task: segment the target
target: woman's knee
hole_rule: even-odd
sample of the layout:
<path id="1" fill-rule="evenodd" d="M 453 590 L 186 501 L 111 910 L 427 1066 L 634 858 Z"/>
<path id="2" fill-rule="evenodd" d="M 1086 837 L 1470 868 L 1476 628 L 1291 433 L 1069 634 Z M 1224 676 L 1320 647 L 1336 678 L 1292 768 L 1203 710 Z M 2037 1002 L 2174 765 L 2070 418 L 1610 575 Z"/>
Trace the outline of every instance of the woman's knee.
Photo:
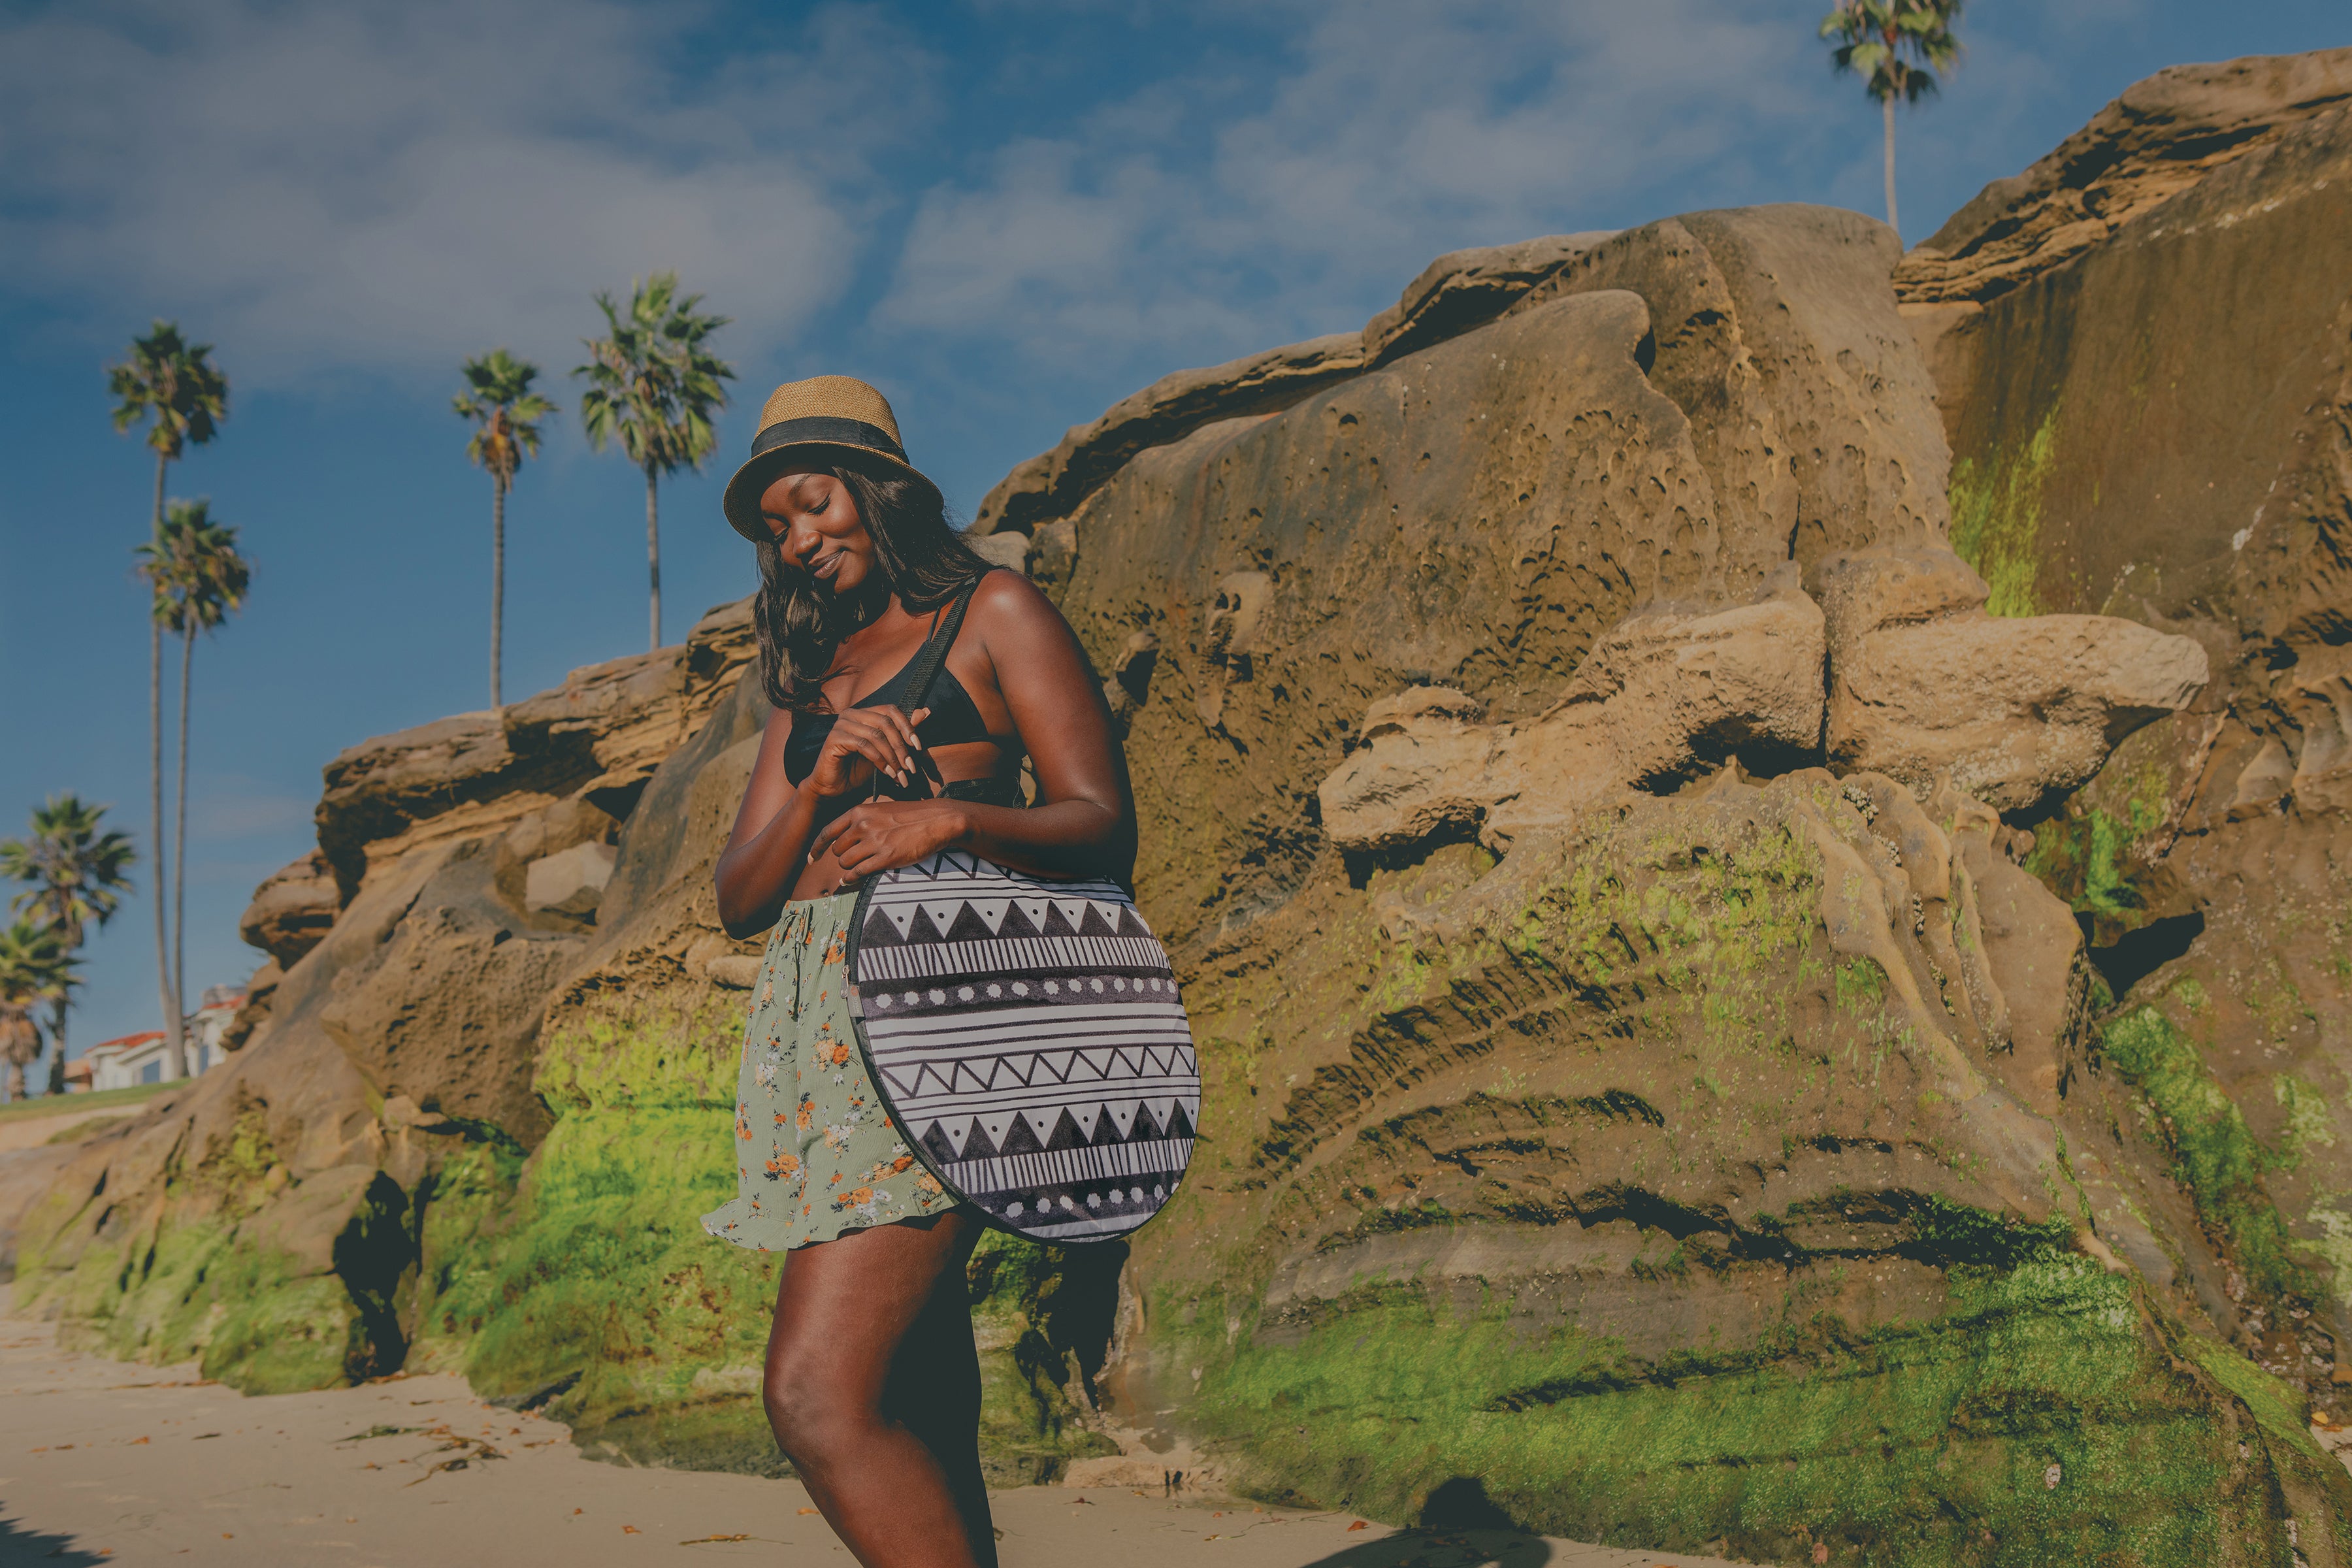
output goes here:
<path id="1" fill-rule="evenodd" d="M 866 1401 L 835 1376 L 822 1356 L 772 1355 L 766 1364 L 762 1387 L 763 1405 L 773 1433 L 784 1453 L 797 1464 L 816 1464 L 870 1416 Z"/>

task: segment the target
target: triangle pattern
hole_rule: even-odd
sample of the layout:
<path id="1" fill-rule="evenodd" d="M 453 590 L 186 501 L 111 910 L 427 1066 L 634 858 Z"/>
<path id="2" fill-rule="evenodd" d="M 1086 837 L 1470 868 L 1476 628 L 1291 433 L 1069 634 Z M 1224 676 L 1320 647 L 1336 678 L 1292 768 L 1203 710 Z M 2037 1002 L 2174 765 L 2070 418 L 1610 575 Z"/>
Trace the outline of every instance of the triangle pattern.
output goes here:
<path id="1" fill-rule="evenodd" d="M 959 1199 L 977 1205 L 1005 1230 L 1061 1245 L 1129 1234 L 1162 1205 L 1182 1177 L 1199 1120 L 1199 1063 L 1164 952 L 1125 891 L 1103 880 L 1053 883 L 1006 869 L 966 852 L 941 852 L 876 878 L 848 953 L 861 1036 L 883 1098 L 917 1152 Z"/>
<path id="2" fill-rule="evenodd" d="M 967 1159 L 994 1158 L 999 1152 L 995 1142 L 976 1117 L 964 1131 L 958 1152 L 961 1158 Z"/>
<path id="3" fill-rule="evenodd" d="M 955 942 L 993 939 L 997 934 L 997 930 L 979 909 L 970 903 L 962 903 L 951 922 L 945 927 L 946 940 Z"/>

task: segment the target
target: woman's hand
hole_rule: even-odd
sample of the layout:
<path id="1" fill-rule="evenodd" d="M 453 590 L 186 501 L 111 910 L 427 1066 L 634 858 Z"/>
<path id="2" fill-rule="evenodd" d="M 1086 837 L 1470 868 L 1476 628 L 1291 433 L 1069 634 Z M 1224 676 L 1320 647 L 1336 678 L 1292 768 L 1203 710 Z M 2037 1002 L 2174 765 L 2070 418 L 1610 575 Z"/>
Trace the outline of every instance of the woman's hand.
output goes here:
<path id="1" fill-rule="evenodd" d="M 913 801 L 881 801 L 855 806 L 820 829 L 808 855 L 810 867 L 835 873 L 835 889 L 870 875 L 915 863 L 963 839 L 971 831 L 971 820 L 961 803 L 940 799 Z"/>
<path id="2" fill-rule="evenodd" d="M 917 771 L 915 753 L 921 749 L 915 728 L 930 711 L 926 708 L 907 715 L 892 705 L 877 708 L 851 708 L 839 714 L 803 788 L 817 795 L 836 796 L 863 789 L 877 770 L 906 787 Z"/>

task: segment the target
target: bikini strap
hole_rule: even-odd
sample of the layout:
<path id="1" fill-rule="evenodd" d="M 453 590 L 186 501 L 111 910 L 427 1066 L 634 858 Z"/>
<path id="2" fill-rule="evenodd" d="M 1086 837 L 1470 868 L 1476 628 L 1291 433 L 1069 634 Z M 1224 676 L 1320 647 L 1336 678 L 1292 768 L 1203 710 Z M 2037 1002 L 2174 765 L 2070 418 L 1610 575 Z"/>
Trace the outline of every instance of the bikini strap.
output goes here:
<path id="1" fill-rule="evenodd" d="M 929 639 L 908 668 L 907 682 L 895 705 L 903 713 L 910 715 L 928 705 L 929 695 L 961 626 L 970 604 L 980 582 L 977 578 L 961 591 Z"/>

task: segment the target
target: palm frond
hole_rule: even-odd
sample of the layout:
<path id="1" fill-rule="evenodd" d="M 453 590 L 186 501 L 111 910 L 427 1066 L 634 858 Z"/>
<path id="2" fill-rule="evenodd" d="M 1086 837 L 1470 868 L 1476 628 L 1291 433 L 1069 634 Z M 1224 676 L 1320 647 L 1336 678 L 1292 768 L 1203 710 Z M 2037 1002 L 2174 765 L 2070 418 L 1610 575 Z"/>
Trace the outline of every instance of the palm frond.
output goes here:
<path id="1" fill-rule="evenodd" d="M 152 595 L 152 615 L 170 630 L 184 636 L 215 629 L 242 605 L 250 584 L 250 564 L 237 550 L 237 531 L 212 520 L 208 500 L 170 501 L 164 519 L 149 542 L 135 547 L 140 574 L 149 583 Z"/>
<path id="2" fill-rule="evenodd" d="M 707 341 L 731 319 L 700 310 L 703 295 L 679 293 L 676 273 L 659 272 L 634 284 L 625 307 L 608 292 L 593 297 L 606 321 L 607 336 L 583 341 L 589 358 L 572 373 L 586 381 L 580 404 L 583 430 L 594 450 L 616 445 L 638 466 L 656 475 L 699 468 L 718 445 L 713 415 L 728 405 L 723 381 L 734 378 L 734 369 L 707 348 Z"/>
<path id="3" fill-rule="evenodd" d="M 1939 89 L 1938 74 L 1956 68 L 1962 47 L 1953 31 L 1966 0 L 1842 0 L 1819 25 L 1818 37 L 1839 41 L 1831 57 L 1833 72 L 1862 75 L 1868 96 L 1874 101 L 1915 101 Z"/>
<path id="4" fill-rule="evenodd" d="M 119 909 L 122 896 L 134 889 L 127 870 L 137 859 L 135 848 L 126 833 L 101 829 L 105 806 L 88 803 L 69 793 L 52 796 L 32 814 L 32 830 L 26 838 L 0 841 L 0 877 L 27 885 L 11 900 L 12 913 L 37 913 L 59 932 L 68 951 L 79 948 L 88 927 L 102 927 Z"/>
<path id="5" fill-rule="evenodd" d="M 213 344 L 188 342 L 175 323 L 157 319 L 147 335 L 134 340 L 126 361 L 108 368 L 109 394 L 118 401 L 111 418 L 117 432 L 126 431 L 143 419 L 152 419 L 147 444 L 168 459 L 179 459 L 187 446 L 208 444 L 227 415 L 228 384 L 225 375 L 210 360 Z"/>

